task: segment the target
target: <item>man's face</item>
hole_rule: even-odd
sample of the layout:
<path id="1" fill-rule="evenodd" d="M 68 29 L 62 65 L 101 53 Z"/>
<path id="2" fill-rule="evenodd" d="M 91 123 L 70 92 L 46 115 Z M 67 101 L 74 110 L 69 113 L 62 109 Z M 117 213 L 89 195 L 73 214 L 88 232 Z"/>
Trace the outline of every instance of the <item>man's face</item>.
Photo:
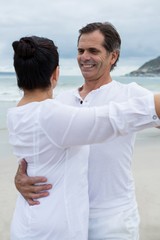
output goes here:
<path id="1" fill-rule="evenodd" d="M 103 47 L 104 37 L 98 30 L 91 33 L 83 34 L 82 34 L 79 40 L 78 47 L 78 52 L 77 59 L 80 69 L 85 80 L 92 81 L 97 80 L 101 78 L 106 77 L 110 72 L 111 65 L 113 64 L 112 59 L 112 53 L 107 52 L 105 48 Z"/>

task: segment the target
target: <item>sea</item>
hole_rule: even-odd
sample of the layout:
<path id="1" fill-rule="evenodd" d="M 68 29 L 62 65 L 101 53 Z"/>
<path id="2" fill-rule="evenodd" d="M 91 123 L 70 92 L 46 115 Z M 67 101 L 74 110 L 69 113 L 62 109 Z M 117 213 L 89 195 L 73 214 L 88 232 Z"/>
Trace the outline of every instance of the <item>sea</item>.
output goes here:
<path id="1" fill-rule="evenodd" d="M 0 130 L 5 129 L 6 129 L 6 116 L 8 108 L 15 106 L 16 104 L 22 96 L 23 95 L 22 91 L 18 89 L 16 80 L 16 76 L 15 73 L 0 73 Z M 160 91 L 160 77 L 137 77 L 119 76 L 111 77 L 115 80 L 120 82 L 126 84 L 133 82 L 135 82 L 140 85 L 146 88 L 155 93 Z M 58 95 L 61 91 L 69 90 L 70 89 L 74 89 L 82 85 L 83 84 L 83 80 L 82 76 L 60 76 L 56 89 L 54 91 L 54 96 Z"/>

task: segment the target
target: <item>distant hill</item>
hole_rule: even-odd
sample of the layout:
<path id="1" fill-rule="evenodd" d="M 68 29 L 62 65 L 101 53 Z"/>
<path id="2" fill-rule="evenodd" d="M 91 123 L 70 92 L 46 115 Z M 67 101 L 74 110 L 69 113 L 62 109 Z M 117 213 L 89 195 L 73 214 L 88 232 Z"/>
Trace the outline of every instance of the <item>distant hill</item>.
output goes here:
<path id="1" fill-rule="evenodd" d="M 142 76 L 146 77 L 144 76 L 153 77 L 160 76 L 160 56 L 156 58 L 149 61 L 144 64 L 139 68 L 137 70 L 133 71 L 126 75 L 129 76 L 134 76 L 134 77 L 138 76 Z"/>

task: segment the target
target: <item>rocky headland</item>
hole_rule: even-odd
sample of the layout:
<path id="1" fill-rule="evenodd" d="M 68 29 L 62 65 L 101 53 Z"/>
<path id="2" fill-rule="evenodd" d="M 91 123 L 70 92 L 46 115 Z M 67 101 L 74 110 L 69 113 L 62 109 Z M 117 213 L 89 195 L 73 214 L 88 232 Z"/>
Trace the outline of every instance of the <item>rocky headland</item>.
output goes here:
<path id="1" fill-rule="evenodd" d="M 144 77 L 142 76 L 147 77 L 155 77 L 160 76 L 160 56 L 156 58 L 149 61 L 145 63 L 139 68 L 138 69 L 127 74 L 126 74 L 127 76 L 140 77 L 138 76 Z"/>

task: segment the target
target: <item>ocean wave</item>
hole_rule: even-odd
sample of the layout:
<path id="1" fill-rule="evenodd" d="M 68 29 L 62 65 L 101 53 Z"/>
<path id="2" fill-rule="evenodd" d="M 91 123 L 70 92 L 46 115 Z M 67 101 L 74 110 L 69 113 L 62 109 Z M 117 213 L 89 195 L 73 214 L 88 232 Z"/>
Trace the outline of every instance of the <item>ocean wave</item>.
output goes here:
<path id="1" fill-rule="evenodd" d="M 18 101 L 23 95 L 23 91 L 19 90 L 17 86 L 15 74 L 10 74 L 8 75 L 6 74 L 2 77 L 0 74 L 0 101 Z M 146 88 L 155 93 L 160 92 L 160 78 L 142 78 L 136 77 L 132 78 L 126 77 L 114 77 L 113 79 L 126 84 L 131 82 L 135 82 L 145 88 Z M 57 96 L 61 91 L 63 91 L 71 89 L 75 89 L 82 85 L 83 83 L 82 77 L 78 76 L 61 76 L 59 80 L 58 84 L 54 92 Z"/>

